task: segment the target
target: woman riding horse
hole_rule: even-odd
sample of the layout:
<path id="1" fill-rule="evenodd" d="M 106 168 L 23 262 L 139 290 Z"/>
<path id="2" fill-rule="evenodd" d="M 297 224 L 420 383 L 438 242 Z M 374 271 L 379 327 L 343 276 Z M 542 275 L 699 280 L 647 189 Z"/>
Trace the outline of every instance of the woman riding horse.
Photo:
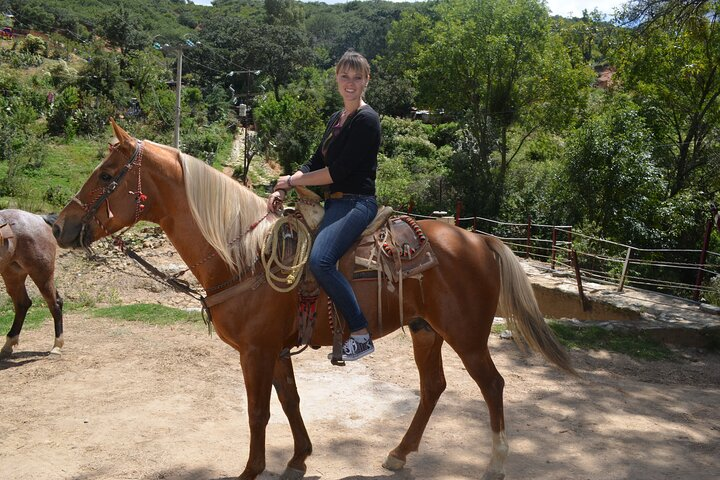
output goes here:
<path id="1" fill-rule="evenodd" d="M 249 458 L 240 480 L 255 479 L 265 468 L 265 433 L 270 414 L 270 396 L 274 385 L 294 437 L 294 451 L 282 479 L 302 479 L 312 446 L 301 415 L 291 358 L 280 353 L 296 344 L 298 333 L 297 316 L 299 297 L 296 291 L 279 292 L 266 282 L 259 257 L 265 237 L 279 217 L 267 210 L 266 200 L 209 166 L 170 147 L 134 139 L 112 121 L 118 142 L 59 216 L 53 233 L 62 247 L 87 247 L 94 241 L 143 220 L 159 224 L 208 295 L 212 322 L 220 338 L 238 351 L 247 394 L 250 435 Z M 376 339 L 400 328 L 400 297 L 403 317 L 411 327 L 414 353 L 420 376 L 420 403 L 407 433 L 383 464 L 394 471 L 403 467 L 409 453 L 417 450 L 427 422 L 445 386 L 441 350 L 446 341 L 461 358 L 469 374 L 478 385 L 489 410 L 493 443 L 490 461 L 483 479 L 503 479 L 507 447 L 502 396 L 504 381 L 493 364 L 487 344 L 497 305 L 518 337 L 562 369 L 573 372 L 567 355 L 553 336 L 537 306 L 529 280 L 514 254 L 497 238 L 479 235 L 441 222 L 429 220 L 419 222 L 440 263 L 417 278 L 405 280 L 401 298 L 397 289 L 382 288 L 382 323 L 377 312 L 378 293 L 376 281 L 354 281 L 352 285 Z M 319 309 L 310 345 L 333 345 L 326 309 Z M 321 294 L 319 302 L 327 302 L 326 295 Z"/>

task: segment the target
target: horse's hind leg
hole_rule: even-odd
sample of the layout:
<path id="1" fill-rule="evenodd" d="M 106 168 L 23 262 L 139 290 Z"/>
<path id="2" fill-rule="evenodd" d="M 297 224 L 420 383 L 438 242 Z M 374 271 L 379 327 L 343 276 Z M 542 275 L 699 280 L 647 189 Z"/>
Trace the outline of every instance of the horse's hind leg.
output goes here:
<path id="1" fill-rule="evenodd" d="M 304 477 L 306 470 L 305 460 L 312 452 L 312 445 L 301 415 L 299 406 L 300 400 L 297 390 L 291 358 L 278 358 L 275 365 L 273 377 L 273 384 L 283 409 L 289 421 L 294 441 L 294 455 L 288 463 L 286 470 L 281 477 L 282 480 L 298 480 Z"/>
<path id="2" fill-rule="evenodd" d="M 504 380 L 497 370 L 491 358 L 487 345 L 487 339 L 482 343 L 477 343 L 477 339 L 469 338 L 469 342 L 463 342 L 466 348 L 459 348 L 458 344 L 453 346 L 463 362 L 468 372 L 480 388 L 488 408 L 493 435 L 492 440 L 492 455 L 482 480 L 504 480 L 504 465 L 508 452 L 508 446 L 505 431 L 503 405 L 503 398 Z"/>
<path id="3" fill-rule="evenodd" d="M 54 344 L 50 352 L 52 354 L 62 354 L 61 350 L 64 345 L 63 332 L 63 301 L 56 288 L 52 274 L 46 274 L 38 278 L 32 278 L 46 302 L 53 318 L 55 335 Z"/>
<path id="4" fill-rule="evenodd" d="M 407 455 L 411 452 L 417 451 L 423 434 L 429 419 L 438 401 L 446 386 L 441 354 L 443 342 L 443 338 L 439 335 L 422 319 L 415 319 L 410 323 L 415 361 L 419 372 L 420 380 L 420 402 L 409 428 L 398 446 L 390 452 L 383 466 L 390 470 L 400 470 L 405 464 Z"/>
<path id="5" fill-rule="evenodd" d="M 0 352 L 0 358 L 9 357 L 13 351 L 13 347 L 19 344 L 19 336 L 27 314 L 32 302 L 27 293 L 25 282 L 27 274 L 23 272 L 4 271 L 2 275 L 8 295 L 11 297 L 14 308 L 14 318 L 13 323 L 7 335 L 5 343 Z"/>

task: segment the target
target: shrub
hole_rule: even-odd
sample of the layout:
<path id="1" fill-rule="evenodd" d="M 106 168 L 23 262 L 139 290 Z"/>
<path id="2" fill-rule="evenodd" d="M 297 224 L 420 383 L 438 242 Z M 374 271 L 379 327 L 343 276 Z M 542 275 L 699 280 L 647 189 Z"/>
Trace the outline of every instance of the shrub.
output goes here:
<path id="1" fill-rule="evenodd" d="M 48 117 L 48 130 L 50 134 L 58 136 L 64 135 L 68 138 L 72 138 L 76 132 L 78 111 L 80 106 L 80 95 L 77 88 L 72 86 L 63 90 L 56 98 L 55 104 L 52 112 Z"/>
<path id="2" fill-rule="evenodd" d="M 221 124 L 214 124 L 210 126 L 201 128 L 185 134 L 182 138 L 182 146 L 183 151 L 210 164 L 214 162 L 219 146 L 224 142 L 228 140 L 228 135 Z"/>
<path id="3" fill-rule="evenodd" d="M 45 41 L 41 38 L 33 35 L 29 33 L 21 43 L 19 48 L 20 52 L 27 53 L 31 55 L 38 55 L 45 56 L 47 53 L 47 45 Z"/>

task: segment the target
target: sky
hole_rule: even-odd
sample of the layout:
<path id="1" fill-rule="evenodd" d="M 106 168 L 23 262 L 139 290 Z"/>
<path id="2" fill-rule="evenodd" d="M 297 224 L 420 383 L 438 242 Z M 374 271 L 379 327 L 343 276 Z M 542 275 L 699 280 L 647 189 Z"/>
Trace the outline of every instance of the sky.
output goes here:
<path id="1" fill-rule="evenodd" d="M 614 8 L 621 6 L 627 0 L 547 0 L 548 6 L 552 14 L 559 15 L 566 17 L 580 17 L 584 8 L 591 12 L 596 7 L 601 13 L 608 14 L 612 14 Z M 205 5 L 211 5 L 212 0 L 192 0 L 194 4 Z M 329 4 L 344 3 L 348 0 L 318 0 Z"/>

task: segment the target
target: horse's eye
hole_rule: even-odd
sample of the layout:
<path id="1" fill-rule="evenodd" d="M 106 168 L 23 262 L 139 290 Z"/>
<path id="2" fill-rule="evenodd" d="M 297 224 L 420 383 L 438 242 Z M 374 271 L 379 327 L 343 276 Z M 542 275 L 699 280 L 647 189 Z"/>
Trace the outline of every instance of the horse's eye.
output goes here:
<path id="1" fill-rule="evenodd" d="M 112 176 L 108 173 L 101 173 L 100 175 L 100 179 L 103 181 L 108 182 L 112 180 Z"/>

